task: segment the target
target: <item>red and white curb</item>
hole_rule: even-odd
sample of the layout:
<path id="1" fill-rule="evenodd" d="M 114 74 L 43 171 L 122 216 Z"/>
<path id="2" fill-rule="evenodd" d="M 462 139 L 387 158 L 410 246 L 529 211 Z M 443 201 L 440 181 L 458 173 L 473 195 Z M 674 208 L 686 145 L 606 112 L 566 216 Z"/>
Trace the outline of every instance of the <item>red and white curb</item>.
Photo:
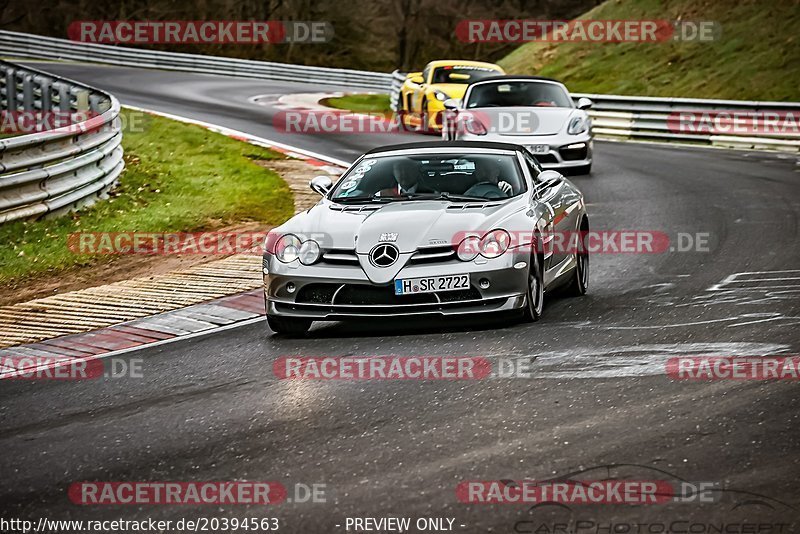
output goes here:
<path id="1" fill-rule="evenodd" d="M 244 132 L 211 123 L 153 110 L 134 106 L 126 105 L 122 107 L 166 118 L 180 122 L 200 126 L 216 133 L 251 144 L 274 150 L 289 157 L 302 160 L 331 174 L 340 174 L 350 166 L 349 162 L 282 143 L 270 140 Z"/>
<path id="2" fill-rule="evenodd" d="M 265 309 L 263 291 L 258 289 L 147 317 L 84 333 L 76 334 L 0 349 L 0 362 L 7 364 L 0 367 L 0 380 L 38 373 L 42 371 L 121 354 L 143 348 L 213 333 L 257 322 L 264 321 Z M 13 361 L 13 367 L 8 364 Z"/>

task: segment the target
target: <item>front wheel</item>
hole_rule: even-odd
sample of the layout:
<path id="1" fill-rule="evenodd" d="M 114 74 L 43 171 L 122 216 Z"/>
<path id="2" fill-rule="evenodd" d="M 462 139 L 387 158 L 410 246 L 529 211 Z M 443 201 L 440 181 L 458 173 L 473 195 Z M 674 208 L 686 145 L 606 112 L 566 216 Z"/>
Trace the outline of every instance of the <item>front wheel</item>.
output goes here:
<path id="1" fill-rule="evenodd" d="M 542 314 L 543 309 L 544 295 L 543 269 L 538 255 L 534 252 L 531 256 L 527 282 L 526 295 L 526 305 L 524 310 L 523 319 L 526 322 L 533 322 L 538 321 Z"/>
<path id="2" fill-rule="evenodd" d="M 297 336 L 305 334 L 311 327 L 312 321 L 308 319 L 267 315 L 267 322 L 270 329 L 279 334 L 284 334 L 292 336 Z"/>

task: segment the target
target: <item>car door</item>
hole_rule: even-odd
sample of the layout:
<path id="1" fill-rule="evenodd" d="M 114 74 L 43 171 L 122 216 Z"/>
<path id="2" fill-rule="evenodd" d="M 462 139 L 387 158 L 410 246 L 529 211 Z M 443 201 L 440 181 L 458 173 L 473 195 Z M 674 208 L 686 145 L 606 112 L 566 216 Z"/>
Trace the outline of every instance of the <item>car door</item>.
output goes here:
<path id="1" fill-rule="evenodd" d="M 532 155 L 525 152 L 524 157 L 534 178 L 535 194 L 538 201 L 546 205 L 549 215 L 546 234 L 543 238 L 544 261 L 546 273 L 545 278 L 545 284 L 561 274 L 561 270 L 565 263 L 570 257 L 568 240 L 573 233 L 575 223 L 571 222 L 570 193 L 571 189 L 563 179 L 552 183 L 547 183 L 540 178 L 542 168 Z"/>

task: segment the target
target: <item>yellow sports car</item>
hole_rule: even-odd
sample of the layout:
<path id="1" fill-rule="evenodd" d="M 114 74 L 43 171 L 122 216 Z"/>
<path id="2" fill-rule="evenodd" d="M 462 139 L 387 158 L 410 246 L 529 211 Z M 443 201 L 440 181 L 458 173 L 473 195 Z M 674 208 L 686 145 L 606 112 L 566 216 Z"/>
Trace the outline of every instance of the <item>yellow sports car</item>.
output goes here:
<path id="1" fill-rule="evenodd" d="M 405 124 L 415 127 L 421 127 L 422 131 L 436 132 L 441 130 L 444 101 L 452 98 L 459 99 L 463 97 L 468 84 L 480 79 L 505 74 L 502 68 L 492 63 L 462 60 L 437 60 L 427 64 L 423 71 L 409 73 L 400 89 L 399 110 L 403 115 Z"/>

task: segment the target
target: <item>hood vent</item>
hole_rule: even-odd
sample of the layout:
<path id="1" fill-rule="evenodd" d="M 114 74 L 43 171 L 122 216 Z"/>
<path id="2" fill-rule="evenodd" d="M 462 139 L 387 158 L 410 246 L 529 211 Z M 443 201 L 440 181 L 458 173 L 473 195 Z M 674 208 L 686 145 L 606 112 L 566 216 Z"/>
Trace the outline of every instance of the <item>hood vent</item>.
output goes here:
<path id="1" fill-rule="evenodd" d="M 381 208 L 382 206 L 373 204 L 367 205 L 358 205 L 348 206 L 336 204 L 330 204 L 329 209 L 337 211 L 346 212 L 353 212 L 357 213 L 375 211 Z"/>

